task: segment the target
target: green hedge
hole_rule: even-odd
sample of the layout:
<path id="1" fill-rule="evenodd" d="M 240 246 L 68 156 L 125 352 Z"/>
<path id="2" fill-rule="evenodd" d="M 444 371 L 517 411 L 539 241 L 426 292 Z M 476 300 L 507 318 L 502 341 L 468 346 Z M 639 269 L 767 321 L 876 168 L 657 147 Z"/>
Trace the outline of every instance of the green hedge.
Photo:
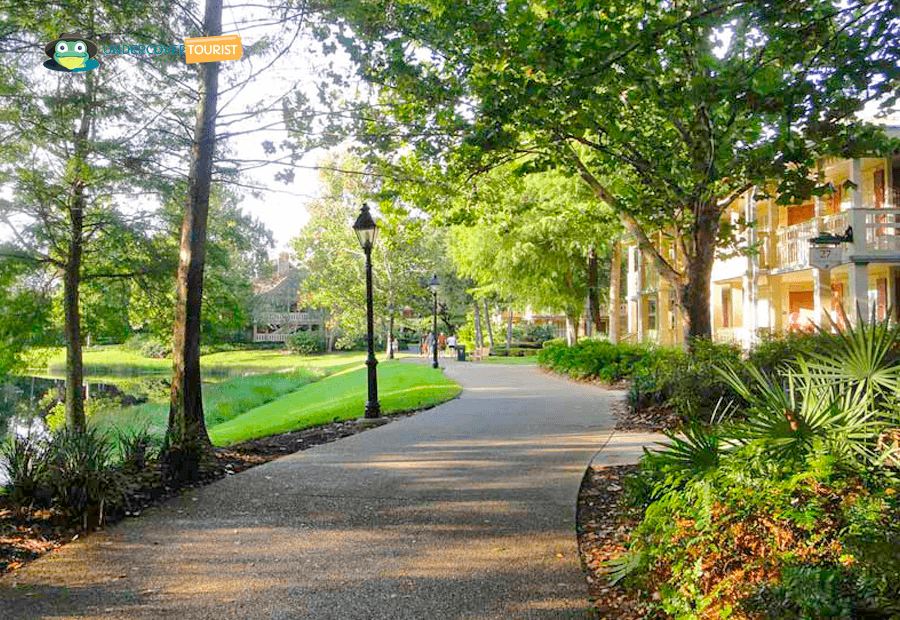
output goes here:
<path id="1" fill-rule="evenodd" d="M 625 379 L 630 380 L 628 403 L 634 410 L 653 405 L 669 405 L 684 417 L 708 420 L 720 399 L 732 400 L 738 398 L 716 370 L 741 360 L 741 351 L 736 345 L 703 341 L 696 342 L 690 355 L 680 347 L 661 347 L 648 344 L 613 343 L 603 340 L 585 339 L 570 347 L 559 339 L 546 342 L 538 357 L 541 365 L 549 370 L 577 379 L 597 380 L 612 383 Z M 812 352 L 826 353 L 829 339 L 819 334 L 791 333 L 777 336 L 763 334 L 762 340 L 749 354 L 748 361 L 770 376 L 788 362 Z"/>
<path id="2" fill-rule="evenodd" d="M 645 345 L 623 344 L 613 344 L 605 340 L 584 339 L 571 347 L 560 341 L 549 341 L 538 354 L 539 363 L 549 370 L 578 379 L 595 379 L 611 383 L 631 376 L 635 365 L 648 355 L 651 347 Z"/>

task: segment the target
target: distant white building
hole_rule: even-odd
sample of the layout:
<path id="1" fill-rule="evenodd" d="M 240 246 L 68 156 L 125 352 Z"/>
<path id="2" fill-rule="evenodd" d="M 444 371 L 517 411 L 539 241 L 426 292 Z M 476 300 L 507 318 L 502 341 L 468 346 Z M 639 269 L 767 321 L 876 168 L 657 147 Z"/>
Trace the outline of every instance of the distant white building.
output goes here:
<path id="1" fill-rule="evenodd" d="M 277 273 L 271 278 L 254 282 L 253 321 L 253 342 L 287 342 L 292 336 L 301 331 L 324 332 L 325 312 L 321 310 L 312 310 L 299 307 L 298 290 L 304 274 L 299 270 L 291 266 L 286 253 L 279 255 Z"/>

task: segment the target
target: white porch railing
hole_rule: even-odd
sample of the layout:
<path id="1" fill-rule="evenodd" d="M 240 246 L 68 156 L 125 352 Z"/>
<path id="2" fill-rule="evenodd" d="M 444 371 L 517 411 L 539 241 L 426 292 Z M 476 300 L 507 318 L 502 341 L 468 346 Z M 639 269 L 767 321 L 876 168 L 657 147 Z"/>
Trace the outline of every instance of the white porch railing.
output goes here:
<path id="1" fill-rule="evenodd" d="M 293 334 L 283 333 L 261 334 L 258 333 L 254 335 L 254 342 L 284 342 L 288 341 Z"/>
<path id="2" fill-rule="evenodd" d="M 859 208 L 855 210 L 851 209 L 837 214 L 819 217 L 776 231 L 776 264 L 767 263 L 770 268 L 782 270 L 805 269 L 809 267 L 809 239 L 822 232 L 842 235 L 855 219 L 854 237 L 857 241 L 857 246 L 845 245 L 845 260 L 849 260 L 853 257 L 864 258 L 868 261 L 900 261 L 900 209 Z M 865 243 L 859 244 L 861 238 Z"/>
<path id="3" fill-rule="evenodd" d="M 254 320 L 258 323 L 281 324 L 285 324 L 289 323 L 298 324 L 314 322 L 319 322 L 322 318 L 321 313 L 315 312 L 260 312 L 254 314 Z"/>

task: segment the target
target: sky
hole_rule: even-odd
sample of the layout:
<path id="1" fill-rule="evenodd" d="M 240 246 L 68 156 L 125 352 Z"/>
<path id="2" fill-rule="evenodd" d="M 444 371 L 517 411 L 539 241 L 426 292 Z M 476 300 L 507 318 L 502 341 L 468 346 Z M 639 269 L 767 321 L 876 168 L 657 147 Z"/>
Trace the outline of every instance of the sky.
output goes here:
<path id="1" fill-rule="evenodd" d="M 318 195 L 320 188 L 317 172 L 313 169 L 318 161 L 325 153 L 320 149 L 305 156 L 298 164 L 308 168 L 295 168 L 295 181 L 289 185 L 273 178 L 281 166 L 270 166 L 259 168 L 247 173 L 247 179 L 252 185 L 269 188 L 259 198 L 246 191 L 241 206 L 263 222 L 274 233 L 276 248 L 269 254 L 274 257 L 281 251 L 287 250 L 289 242 L 309 219 L 306 204 Z M 339 55 L 324 58 L 304 50 L 314 46 L 301 35 L 295 45 L 299 53 L 290 53 L 277 60 L 258 77 L 252 85 L 240 92 L 239 96 L 220 109 L 220 114 L 246 109 L 261 102 L 272 103 L 298 86 L 312 90 L 314 73 L 327 62 L 335 62 L 338 67 L 346 70 L 348 64 L 346 58 Z M 254 19 L 252 10 L 231 9 L 226 6 L 223 12 L 222 33 L 240 35 L 245 48 L 267 30 L 251 26 L 259 15 L 259 11 Z M 266 140 L 277 144 L 286 137 L 284 131 L 275 126 L 231 139 L 236 152 L 249 159 L 267 159 L 261 143 Z M 259 128 L 281 124 L 281 108 L 274 112 L 261 115 L 251 122 Z M 248 66 L 239 69 L 249 73 L 249 66 L 258 67 L 263 64 L 259 58 L 250 58 L 246 56 L 238 62 Z M 240 125 L 242 131 L 251 127 L 248 123 Z M 307 92 L 311 100 L 314 92 Z"/>

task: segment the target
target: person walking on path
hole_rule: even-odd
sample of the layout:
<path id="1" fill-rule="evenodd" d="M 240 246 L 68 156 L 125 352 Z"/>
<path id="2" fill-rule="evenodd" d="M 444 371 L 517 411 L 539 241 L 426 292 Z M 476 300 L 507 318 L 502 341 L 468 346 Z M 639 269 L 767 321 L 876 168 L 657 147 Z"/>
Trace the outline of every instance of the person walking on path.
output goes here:
<path id="1" fill-rule="evenodd" d="M 438 342 L 438 350 L 441 357 L 443 357 L 446 349 L 446 336 L 442 331 L 438 337 L 437 344 Z"/>
<path id="2" fill-rule="evenodd" d="M 451 359 L 455 357 L 457 345 L 457 337 L 452 333 L 447 339 L 446 343 L 447 345 L 447 354 Z"/>

